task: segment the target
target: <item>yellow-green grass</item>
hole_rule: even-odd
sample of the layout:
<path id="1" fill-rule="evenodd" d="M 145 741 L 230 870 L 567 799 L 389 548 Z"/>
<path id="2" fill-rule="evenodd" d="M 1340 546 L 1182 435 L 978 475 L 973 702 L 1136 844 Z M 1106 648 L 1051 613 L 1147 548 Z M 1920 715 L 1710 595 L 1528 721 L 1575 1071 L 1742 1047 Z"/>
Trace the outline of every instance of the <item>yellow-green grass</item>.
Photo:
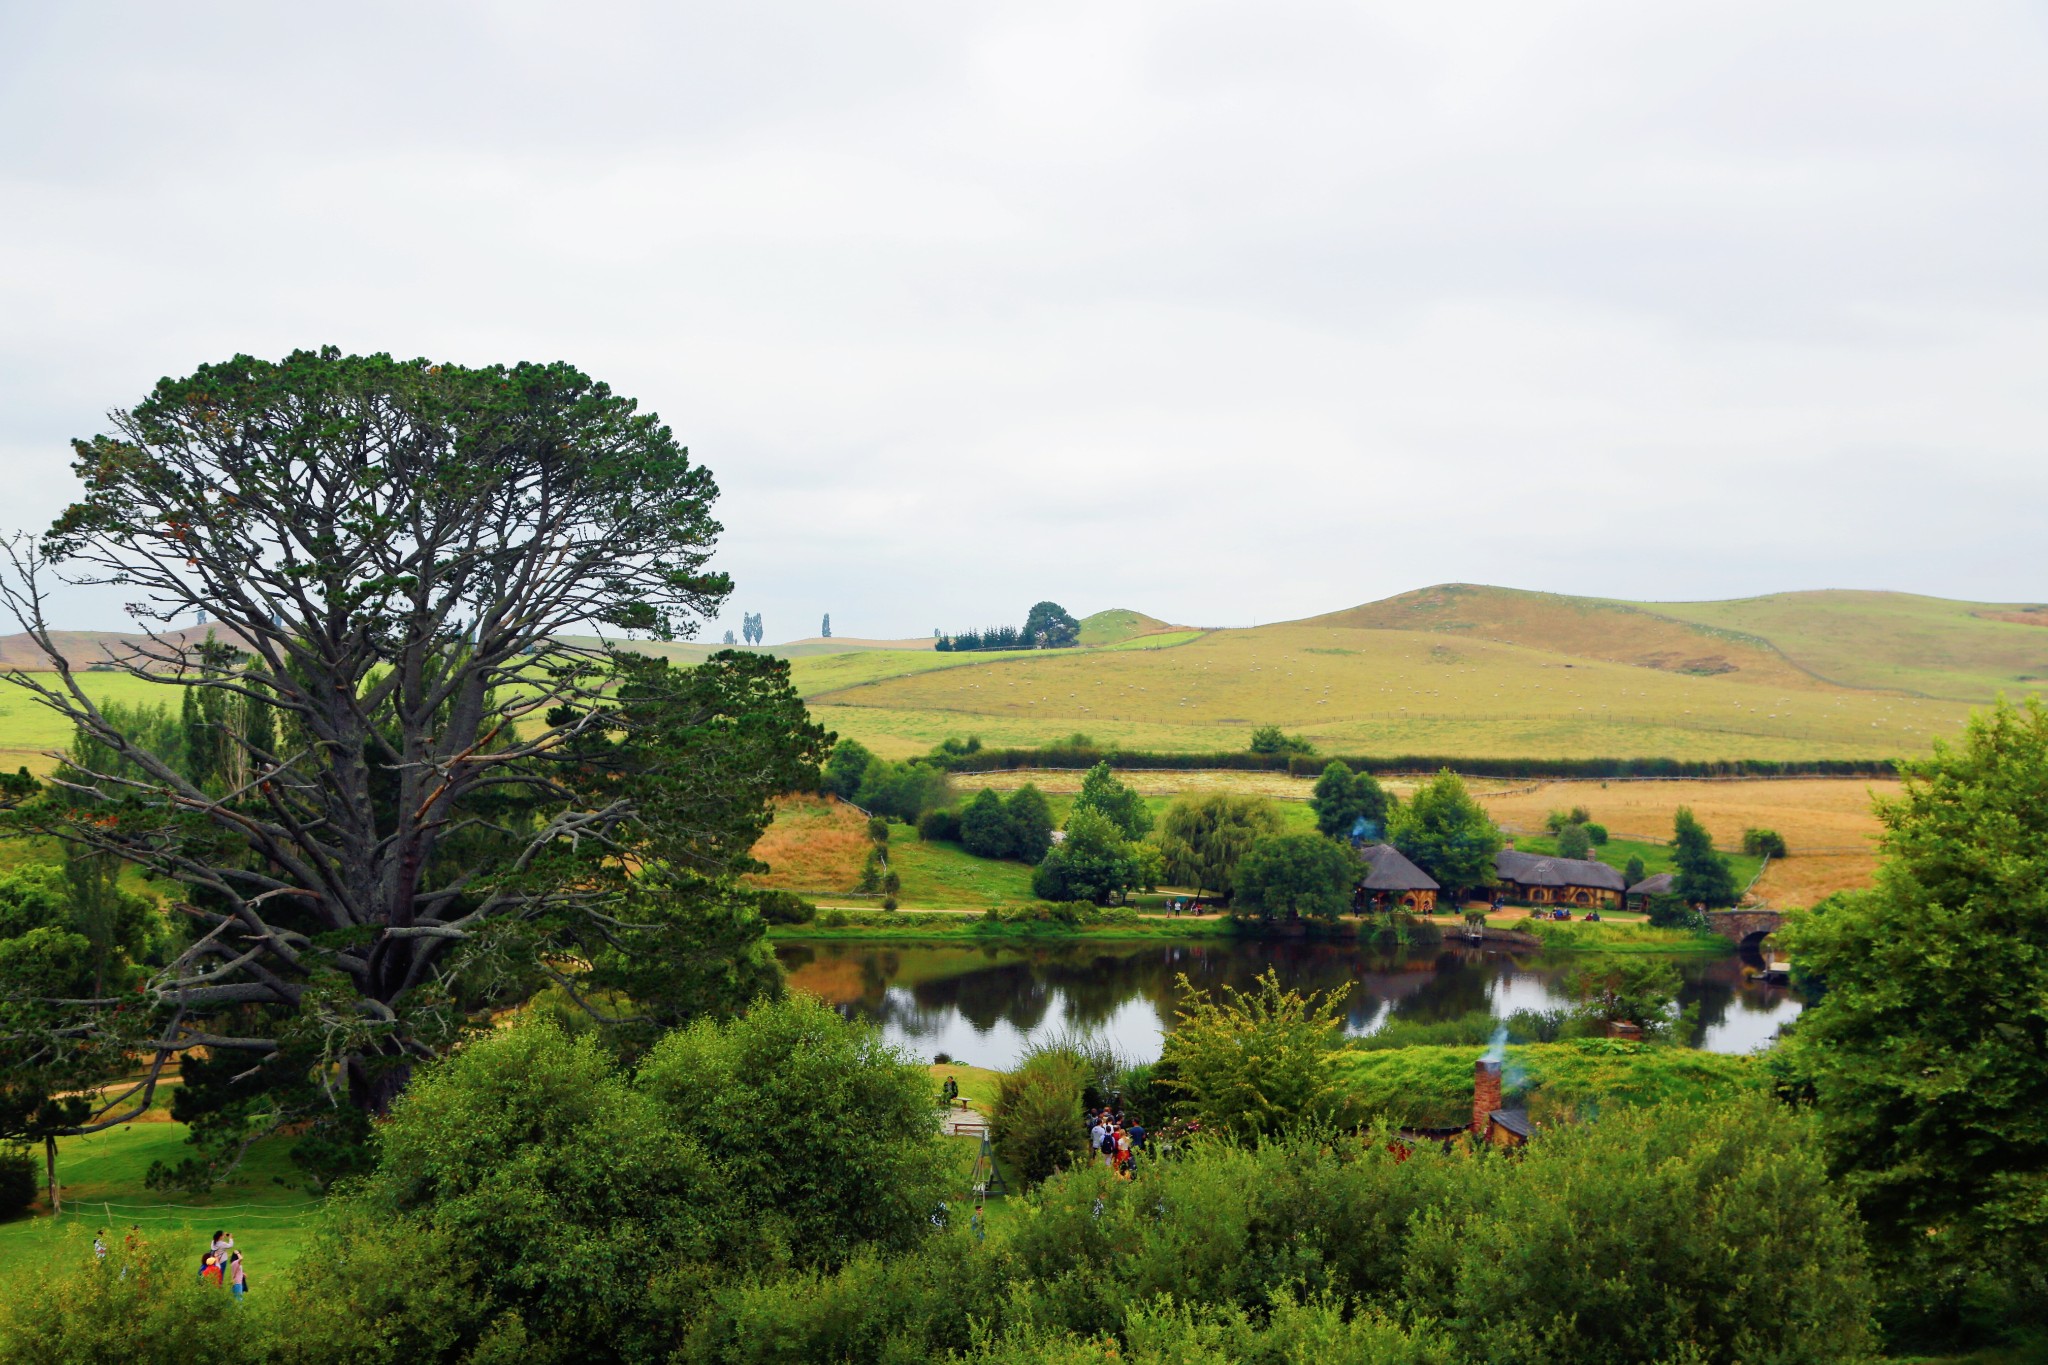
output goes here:
<path id="1" fill-rule="evenodd" d="M 1646 609 L 1688 622 L 1765 637 L 1793 663 L 1821 677 L 1846 686 L 1906 690 L 1937 697 L 1983 702 L 2002 691 L 2014 697 L 2048 689 L 2048 611 L 2038 605 L 1963 602 L 1898 593 L 1837 590 L 1778 594 L 1732 601 L 1643 604 Z"/>
<path id="2" fill-rule="evenodd" d="M 928 1069 L 936 1091 L 950 1077 L 957 1082 L 962 1100 L 971 1107 L 983 1113 L 991 1111 L 995 1103 L 999 1085 L 1005 1073 L 992 1069 L 962 1064 L 932 1064 Z"/>
<path id="3" fill-rule="evenodd" d="M 185 1125 L 168 1120 L 159 1109 L 146 1120 L 85 1136 L 59 1139 L 59 1170 L 65 1213 L 53 1219 L 39 1202 L 36 1215 L 0 1224 L 0 1274 L 17 1274 L 54 1248 L 63 1228 L 83 1223 L 119 1234 L 135 1223 L 151 1234 L 189 1237 L 195 1269 L 215 1229 L 231 1230 L 250 1267 L 252 1283 L 286 1266 L 299 1255 L 311 1233 L 322 1201 L 306 1191 L 305 1178 L 289 1160 L 292 1137 L 269 1138 L 253 1145 L 236 1172 L 207 1195 L 148 1190 L 143 1181 L 153 1161 L 173 1165 L 193 1155 Z"/>
<path id="4" fill-rule="evenodd" d="M 1081 619 L 1079 639 L 1083 646 L 1095 647 L 1107 645 L 1171 629 L 1167 622 L 1128 609 L 1108 609 Z"/>
<path id="5" fill-rule="evenodd" d="M 1792 671 L 1763 683 L 1742 672 L 1697 676 L 1483 640 L 1420 632 L 1287 625 L 1213 632 L 1171 649 L 1031 652 L 999 655 L 973 667 L 880 677 L 812 694 L 814 710 L 823 722 L 886 753 L 919 752 L 949 736 L 976 733 L 989 745 L 1032 745 L 1081 731 L 1103 745 L 1182 752 L 1243 749 L 1254 726 L 1271 723 L 1305 735 L 1326 753 L 1492 757 L 1667 757 L 1696 760 L 1836 758 L 1877 759 L 1924 750 L 1935 736 L 1958 731 L 1968 705 L 1841 688 Z"/>
<path id="6" fill-rule="evenodd" d="M 74 729 L 69 722 L 36 700 L 33 694 L 20 687 L 0 684 L 0 767 L 10 771 L 24 765 L 37 774 L 48 773 L 54 766 L 47 753 L 69 749 Z M 81 671 L 75 675 L 82 689 L 97 705 L 115 701 L 127 705 L 153 706 L 161 703 L 175 713 L 181 702 L 181 689 L 176 685 L 150 682 L 123 672 Z M 37 674 L 35 680 L 54 688 L 59 681 L 56 674 Z"/>
<path id="7" fill-rule="evenodd" d="M 1543 920 L 1530 918 L 1501 925 L 1512 930 L 1531 934 L 1541 940 L 1546 950 L 1573 952 L 1727 955 L 1729 940 L 1712 932 L 1650 926 L 1638 917 L 1617 915 L 1609 919 L 1604 911 L 1601 922 Z"/>
<path id="8" fill-rule="evenodd" d="M 1508 1047 L 1506 1061 L 1507 1103 L 1524 1105 L 1538 1122 L 1590 1116 L 1608 1106 L 1724 1098 L 1758 1083 L 1758 1070 L 1750 1057 L 1606 1040 L 1578 1041 Z M 1366 1112 L 1418 1127 L 1451 1127 L 1471 1122 L 1475 1048 L 1416 1046 L 1378 1051 L 1354 1050 L 1343 1055 L 1338 1064 L 1343 1080 Z"/>
<path id="9" fill-rule="evenodd" d="M 922 841 L 907 826 L 891 825 L 889 864 L 902 880 L 899 902 L 905 907 L 1009 907 L 1032 903 L 1036 899 L 1031 892 L 1032 867 L 1020 862 L 975 857 L 953 842 Z"/>

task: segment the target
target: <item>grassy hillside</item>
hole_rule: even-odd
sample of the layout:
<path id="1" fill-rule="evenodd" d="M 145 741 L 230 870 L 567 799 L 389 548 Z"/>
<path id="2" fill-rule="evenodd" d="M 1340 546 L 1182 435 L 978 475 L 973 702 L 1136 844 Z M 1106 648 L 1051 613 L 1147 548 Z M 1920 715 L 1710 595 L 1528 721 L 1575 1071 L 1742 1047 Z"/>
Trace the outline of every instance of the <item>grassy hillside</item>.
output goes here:
<path id="1" fill-rule="evenodd" d="M 1984 701 L 2001 691 L 2016 696 L 2048 689 L 2048 607 L 2028 604 L 1971 603 L 1893 593 L 1852 591 L 1822 591 L 1781 594 L 1723 602 L 1644 604 L 1648 610 L 1715 629 L 1737 631 L 1765 637 L 1792 663 L 1844 686 L 1916 692 L 1931 697 Z"/>
<path id="2" fill-rule="evenodd" d="M 1457 754 L 1474 756 L 1746 758 L 1878 758 L 1923 750 L 1933 735 L 1953 733 L 1969 710 L 1966 705 L 1837 687 L 1751 651 L 1731 672 L 1685 672 L 1442 632 L 1290 624 L 1209 632 L 1167 649 L 1049 651 L 989 656 L 968 666 L 906 672 L 897 660 L 802 661 L 799 682 L 823 722 L 888 754 L 919 752 L 949 735 L 977 733 L 988 743 L 1030 745 L 1079 731 L 1105 744 L 1176 751 L 1239 749 L 1257 724 L 1273 723 L 1309 736 L 1324 752 Z M 824 687 L 827 664 L 847 682 Z M 1739 657 L 1732 643 L 1718 658 Z"/>
<path id="3" fill-rule="evenodd" d="M 1136 637 L 1170 629 L 1168 623 L 1135 611 L 1124 609 L 1109 609 L 1083 618 L 1080 623 L 1080 642 L 1083 646 L 1094 647 L 1113 644 Z"/>

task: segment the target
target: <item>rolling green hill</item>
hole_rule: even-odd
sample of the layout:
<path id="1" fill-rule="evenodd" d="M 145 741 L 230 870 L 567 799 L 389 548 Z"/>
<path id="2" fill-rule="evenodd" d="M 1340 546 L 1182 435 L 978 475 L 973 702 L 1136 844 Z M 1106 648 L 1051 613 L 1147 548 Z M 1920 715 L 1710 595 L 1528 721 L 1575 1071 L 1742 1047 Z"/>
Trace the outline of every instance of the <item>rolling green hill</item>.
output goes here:
<path id="1" fill-rule="evenodd" d="M 1086 617 L 1080 621 L 1080 643 L 1085 647 L 1111 645 L 1145 635 L 1174 629 L 1168 623 L 1135 611 L 1124 609 L 1109 609 Z"/>

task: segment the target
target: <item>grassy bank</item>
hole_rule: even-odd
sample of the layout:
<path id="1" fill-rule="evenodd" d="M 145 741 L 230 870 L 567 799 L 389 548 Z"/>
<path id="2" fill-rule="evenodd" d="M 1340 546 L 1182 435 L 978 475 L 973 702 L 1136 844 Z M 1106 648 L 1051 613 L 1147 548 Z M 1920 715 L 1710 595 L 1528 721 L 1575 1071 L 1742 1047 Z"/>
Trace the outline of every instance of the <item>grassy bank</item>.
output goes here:
<path id="1" fill-rule="evenodd" d="M 846 940 L 850 939 L 1016 941 L 1057 939 L 1130 940 L 1233 937 L 1238 931 L 1229 919 L 1142 917 L 1126 912 L 1083 913 L 1075 922 L 1053 917 L 1035 918 L 877 910 L 873 911 L 824 911 L 811 924 L 770 926 L 769 937 L 779 941 Z"/>
<path id="2" fill-rule="evenodd" d="M 1577 952 L 1723 955 L 1731 951 L 1729 940 L 1713 932 L 1654 927 L 1644 923 L 1618 923 L 1529 919 L 1504 925 L 1514 931 L 1529 933 L 1540 940 L 1545 951 Z"/>
<path id="3" fill-rule="evenodd" d="M 1590 1117 L 1603 1107 L 1718 1098 L 1755 1083 L 1758 1072 L 1752 1057 L 1601 1039 L 1508 1047 L 1504 1103 L 1527 1108 L 1539 1122 L 1573 1115 Z M 1380 1051 L 1353 1051 L 1340 1059 L 1341 1072 L 1364 1109 L 1402 1123 L 1425 1127 L 1447 1127 L 1470 1122 L 1475 1048 L 1417 1046 Z"/>

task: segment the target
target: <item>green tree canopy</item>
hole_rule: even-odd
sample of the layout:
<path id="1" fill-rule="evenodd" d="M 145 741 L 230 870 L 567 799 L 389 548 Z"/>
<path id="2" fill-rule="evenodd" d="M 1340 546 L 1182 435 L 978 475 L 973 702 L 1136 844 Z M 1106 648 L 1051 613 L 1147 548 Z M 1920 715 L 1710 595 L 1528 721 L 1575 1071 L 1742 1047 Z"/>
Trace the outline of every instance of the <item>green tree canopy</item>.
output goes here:
<path id="1" fill-rule="evenodd" d="M 1452 893 L 1494 884 L 1494 858 L 1503 845 L 1500 833 L 1457 775 L 1446 769 L 1420 787 L 1394 814 L 1389 842 Z"/>
<path id="2" fill-rule="evenodd" d="M 1115 777 L 1107 761 L 1097 762 L 1085 775 L 1080 792 L 1074 800 L 1074 809 L 1093 809 L 1109 819 L 1127 840 L 1140 839 L 1152 829 L 1153 820 L 1149 810 L 1138 793 Z"/>
<path id="3" fill-rule="evenodd" d="M 1266 725 L 1255 728 L 1248 746 L 1251 752 L 1274 755 L 1284 754 L 1295 755 L 1309 755 L 1314 753 L 1314 745 L 1303 736 L 1285 734 L 1278 725 Z"/>
<path id="4" fill-rule="evenodd" d="M 1027 783 L 1012 794 L 1004 804 L 1015 834 L 1014 856 L 1026 862 L 1035 864 L 1041 861 L 1051 846 L 1054 823 L 1050 805 L 1043 793 L 1033 784 Z"/>
<path id="5" fill-rule="evenodd" d="M 1564 827 L 1556 836 L 1557 851 L 1559 856 L 1566 859 L 1583 860 L 1590 857 L 1593 843 L 1588 827 L 1582 824 L 1571 824 Z"/>
<path id="6" fill-rule="evenodd" d="M 1972 718 L 1960 743 L 1937 742 L 1932 757 L 1901 763 L 1901 796 L 1877 802 L 1883 858 L 1872 889 L 1832 897 L 1779 932 L 1819 998 L 1802 1016 L 1784 1060 L 1816 1105 L 1828 1157 L 1861 1205 L 1899 1305 L 1920 1311 L 1919 1329 L 1951 1323 L 1969 1302 L 1989 1316 L 2042 1326 L 2048 1285 L 2039 1248 L 2048 1231 L 2048 927 L 2048 708 L 2032 698 L 2021 708 L 2003 702 Z"/>
<path id="7" fill-rule="evenodd" d="M 1018 842 L 1016 825 L 1002 798 L 993 790 L 984 787 L 973 796 L 961 811 L 959 823 L 959 839 L 966 851 L 979 857 L 997 859 L 1016 856 Z"/>
<path id="8" fill-rule="evenodd" d="M 1163 1045 L 1161 1069 L 1170 1079 L 1161 1082 L 1181 1095 L 1180 1108 L 1210 1130 L 1252 1139 L 1334 1119 L 1346 1112 L 1349 1100 L 1334 1065 L 1344 1045 L 1340 1029 L 1345 991 L 1304 994 L 1281 986 L 1270 968 L 1246 993 L 1225 984 L 1220 999 L 1212 999 L 1180 976 L 1178 989 L 1186 1001 Z"/>
<path id="9" fill-rule="evenodd" d="M 1624 871 L 1624 879 L 1629 887 L 1633 887 L 1645 879 L 1647 875 L 1647 869 L 1640 855 L 1631 855 Z"/>
<path id="10" fill-rule="evenodd" d="M 1161 852 L 1163 876 L 1167 884 L 1230 895 L 1235 888 L 1235 872 L 1242 856 L 1258 838 L 1280 834 L 1284 828 L 1277 812 L 1262 798 L 1224 793 L 1179 797 L 1163 812 L 1156 841 Z"/>
<path id="11" fill-rule="evenodd" d="M 1074 646 L 1079 642 L 1080 623 L 1059 604 L 1049 601 L 1040 601 L 1030 609 L 1022 633 L 1025 641 L 1030 647 L 1045 648 L 1061 648 Z"/>
<path id="12" fill-rule="evenodd" d="M 1142 869 L 1134 846 L 1108 817 L 1095 809 L 1077 807 L 1070 812 L 1062 840 L 1051 848 L 1037 867 L 1033 877 L 1033 894 L 1048 901 L 1089 901 L 1101 905 L 1118 901 L 1137 885 Z"/>
<path id="13" fill-rule="evenodd" d="M 1702 903 L 1710 907 L 1734 905 L 1738 897 L 1732 871 L 1724 858 L 1715 852 L 1712 837 L 1696 819 L 1689 807 L 1679 807 L 1675 813 L 1672 852 L 1675 874 L 1672 892 L 1690 904 Z"/>
<path id="14" fill-rule="evenodd" d="M 1384 834 L 1392 801 L 1389 795 L 1370 773 L 1355 773 L 1341 761 L 1333 760 L 1318 778 L 1310 803 L 1315 813 L 1318 831 L 1332 838 L 1348 838 L 1360 817 L 1367 821 L 1373 838 Z"/>
<path id="15" fill-rule="evenodd" d="M 1342 916 L 1360 874 L 1359 863 L 1349 849 L 1320 834 L 1303 833 L 1261 837 L 1252 844 L 1238 864 L 1235 877 L 1235 908 L 1256 911 L 1263 919 L 1318 918 L 1334 922 Z"/>

